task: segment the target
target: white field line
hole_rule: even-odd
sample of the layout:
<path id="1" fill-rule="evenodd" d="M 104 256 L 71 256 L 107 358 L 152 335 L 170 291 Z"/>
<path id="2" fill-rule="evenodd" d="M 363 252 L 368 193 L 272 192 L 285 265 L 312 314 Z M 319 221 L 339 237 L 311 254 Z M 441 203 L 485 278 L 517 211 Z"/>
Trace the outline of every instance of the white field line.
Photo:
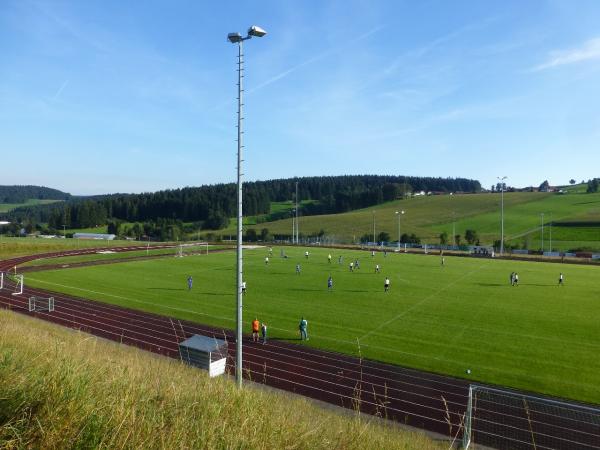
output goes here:
<path id="1" fill-rule="evenodd" d="M 488 264 L 484 263 L 473 270 L 456 279 L 447 285 L 437 290 L 397 315 L 368 332 L 362 336 L 357 339 L 360 341 L 395 321 L 404 316 L 424 303 L 438 296 L 438 295 L 474 273 L 480 270 Z"/>

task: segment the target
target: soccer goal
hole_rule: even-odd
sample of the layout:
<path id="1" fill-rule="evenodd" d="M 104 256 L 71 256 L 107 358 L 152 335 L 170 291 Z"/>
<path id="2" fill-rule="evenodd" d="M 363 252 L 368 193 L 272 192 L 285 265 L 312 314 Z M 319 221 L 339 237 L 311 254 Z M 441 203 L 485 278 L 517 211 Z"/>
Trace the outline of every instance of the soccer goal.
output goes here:
<path id="1" fill-rule="evenodd" d="M 181 257 L 193 254 L 203 253 L 208 254 L 209 250 L 209 246 L 208 243 L 202 242 L 194 242 L 190 243 L 177 245 L 175 257 Z"/>
<path id="2" fill-rule="evenodd" d="M 477 385 L 470 385 L 469 395 L 464 424 L 463 445 L 465 449 L 481 446 L 495 448 L 528 449 L 600 449 L 600 408 L 507 390 Z"/>
<path id="3" fill-rule="evenodd" d="M 33 296 L 29 298 L 29 312 L 41 312 L 43 311 L 52 312 L 54 311 L 54 297 L 45 297 Z"/>
<path id="4" fill-rule="evenodd" d="M 22 275 L 12 275 L 11 277 L 15 284 L 14 287 L 14 292 L 12 292 L 13 297 L 14 296 L 23 294 L 24 282 L 24 276 Z"/>

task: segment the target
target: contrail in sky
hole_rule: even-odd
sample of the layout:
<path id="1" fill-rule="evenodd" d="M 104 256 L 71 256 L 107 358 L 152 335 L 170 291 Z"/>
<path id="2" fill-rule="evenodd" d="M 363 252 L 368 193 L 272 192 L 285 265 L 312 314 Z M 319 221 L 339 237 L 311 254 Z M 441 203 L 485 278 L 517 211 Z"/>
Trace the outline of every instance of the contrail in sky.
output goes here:
<path id="1" fill-rule="evenodd" d="M 341 47 L 336 47 L 323 52 L 282 72 L 275 76 L 265 81 L 247 92 L 249 94 L 261 89 L 285 77 L 301 68 L 324 58 L 340 50 Z M 353 39 L 347 41 L 346 45 L 355 43 L 365 39 L 381 30 L 385 26 L 380 25 L 361 35 Z"/>
<path id="2" fill-rule="evenodd" d="M 68 84 L 69 82 L 69 80 L 65 80 L 61 86 L 52 98 L 52 100 L 57 100 L 62 92 Z"/>

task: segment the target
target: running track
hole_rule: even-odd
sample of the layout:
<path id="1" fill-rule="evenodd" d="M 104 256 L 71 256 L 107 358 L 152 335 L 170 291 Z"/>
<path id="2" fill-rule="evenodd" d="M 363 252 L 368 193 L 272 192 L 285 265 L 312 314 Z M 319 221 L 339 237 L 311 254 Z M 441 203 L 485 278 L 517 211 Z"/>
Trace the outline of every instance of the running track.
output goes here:
<path id="1" fill-rule="evenodd" d="M 344 355 L 315 349 L 282 341 L 271 341 L 264 345 L 244 337 L 243 371 L 245 378 L 274 387 L 347 408 L 351 408 L 451 437 L 459 435 L 468 397 L 468 385 L 467 381 Z M 174 358 L 179 359 L 178 343 L 195 333 L 225 339 L 229 342 L 228 370 L 232 373 L 235 360 L 234 332 L 67 295 L 26 287 L 23 295 L 13 296 L 8 289 L 0 290 L 0 306 L 125 344 Z M 597 428 L 588 423 L 562 423 L 558 417 L 524 417 L 521 411 L 508 411 L 504 408 L 480 404 L 477 409 L 481 417 L 473 425 L 478 442 L 492 444 L 499 448 L 534 448 L 527 441 L 527 434 L 535 435 L 536 448 L 579 448 L 600 449 L 600 423 Z M 146 250 L 146 246 L 76 250 L 16 258 L 0 262 L 0 271 L 8 271 L 15 266 L 34 259 L 72 255 L 92 254 L 101 250 L 122 251 Z M 28 311 L 28 298 L 33 295 L 56 298 L 54 313 Z M 562 438 L 565 430 L 572 431 L 576 428 L 582 428 L 583 439 L 578 432 L 575 442 Z M 516 429 L 527 429 L 524 437 L 514 438 Z M 174 246 L 160 245 L 151 248 L 168 248 Z"/>

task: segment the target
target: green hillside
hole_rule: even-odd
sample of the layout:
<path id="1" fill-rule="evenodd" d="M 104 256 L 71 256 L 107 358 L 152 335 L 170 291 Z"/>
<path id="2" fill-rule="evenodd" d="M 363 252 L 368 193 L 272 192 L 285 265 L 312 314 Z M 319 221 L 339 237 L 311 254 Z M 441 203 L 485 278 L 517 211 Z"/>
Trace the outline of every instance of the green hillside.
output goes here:
<path id="1" fill-rule="evenodd" d="M 465 230 L 472 229 L 478 232 L 482 244 L 490 244 L 500 238 L 500 194 L 485 193 L 481 194 L 467 194 L 424 196 L 390 202 L 373 207 L 340 214 L 300 217 L 300 232 L 304 235 L 315 235 L 322 230 L 339 242 L 356 242 L 364 234 L 372 235 L 374 217 L 376 234 L 382 231 L 389 233 L 392 241 L 398 238 L 398 216 L 394 213 L 399 210 L 406 211 L 401 220 L 401 233 L 414 233 L 427 243 L 439 243 L 439 233 L 446 232 L 450 236 L 453 230 L 453 214 L 455 218 L 454 228 L 457 234 L 464 236 Z M 504 193 L 506 243 L 521 246 L 525 244 L 534 249 L 539 248 L 541 239 L 541 214 L 544 213 L 545 231 L 545 250 L 549 249 L 550 222 L 554 223 L 552 231 L 553 248 L 563 250 L 579 247 L 600 248 L 600 194 L 570 193 L 565 194 L 529 192 Z M 259 233 L 262 228 L 267 228 L 272 235 L 290 235 L 293 221 L 289 218 L 255 225 L 247 224 L 246 229 L 255 228 Z M 232 220 L 230 227 L 215 233 L 233 234 L 236 226 Z"/>
<path id="2" fill-rule="evenodd" d="M 22 203 L 0 203 L 0 213 L 5 213 L 10 211 L 16 208 L 21 207 L 39 205 L 49 204 L 59 202 L 63 200 L 37 199 L 29 199 Z"/>

